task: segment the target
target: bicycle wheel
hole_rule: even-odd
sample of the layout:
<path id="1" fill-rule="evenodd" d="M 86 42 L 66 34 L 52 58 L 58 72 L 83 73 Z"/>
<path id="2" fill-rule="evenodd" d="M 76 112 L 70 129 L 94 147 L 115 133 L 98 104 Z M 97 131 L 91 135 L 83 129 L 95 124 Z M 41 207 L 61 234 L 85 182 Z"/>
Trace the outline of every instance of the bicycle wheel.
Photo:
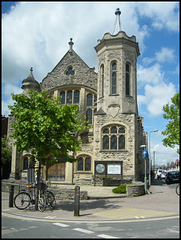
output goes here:
<path id="1" fill-rule="evenodd" d="M 176 191 L 177 195 L 180 195 L 180 185 L 179 183 L 176 187 Z"/>
<path id="2" fill-rule="evenodd" d="M 47 190 L 46 193 L 46 197 L 47 205 L 49 206 L 53 206 L 54 203 L 55 205 L 55 198 L 54 194 L 50 191 Z"/>
<path id="3" fill-rule="evenodd" d="M 45 211 L 46 207 L 46 197 L 45 196 L 41 194 L 39 197 L 38 204 L 38 210 L 41 212 Z"/>
<path id="4" fill-rule="evenodd" d="M 30 195 L 28 193 L 24 192 L 21 192 L 15 196 L 14 200 L 14 204 L 17 209 L 21 210 L 25 209 L 30 205 L 31 199 Z"/>

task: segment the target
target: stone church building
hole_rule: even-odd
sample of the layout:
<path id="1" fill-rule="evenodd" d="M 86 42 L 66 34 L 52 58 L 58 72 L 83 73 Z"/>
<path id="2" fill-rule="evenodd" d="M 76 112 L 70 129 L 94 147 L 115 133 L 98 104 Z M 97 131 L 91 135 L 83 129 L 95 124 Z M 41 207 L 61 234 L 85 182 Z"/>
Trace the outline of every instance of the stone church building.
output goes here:
<path id="1" fill-rule="evenodd" d="M 77 136 L 82 140 L 81 151 L 75 153 L 78 162 L 73 163 L 63 162 L 60 158 L 58 163 L 47 166 L 43 166 L 41 174 L 43 179 L 52 183 L 56 183 L 100 185 L 119 185 L 124 182 L 133 180 L 140 181 L 144 181 L 144 162 L 141 145 L 147 145 L 147 139 L 143 127 L 143 118 L 138 115 L 137 98 L 137 58 L 140 54 L 138 44 L 135 36 L 128 37 L 124 31 L 120 31 L 114 35 L 109 33 L 105 33 L 102 39 L 98 41 L 95 47 L 98 59 L 98 73 L 96 73 L 94 68 L 90 68 L 73 49 L 73 42 L 71 37 L 67 52 L 50 73 L 39 83 L 35 79 L 32 72 L 32 67 L 28 77 L 22 81 L 23 94 L 27 94 L 27 90 L 47 91 L 49 96 L 61 96 L 61 104 L 75 104 L 79 106 L 80 112 L 83 112 L 92 127 Z M 11 176 L 18 178 L 27 178 L 28 172 L 30 168 L 30 160 L 31 154 L 26 152 L 21 153 L 17 153 L 16 146 L 13 145 Z M 11 133 L 11 122 L 15 120 L 9 115 L 9 133 Z"/>

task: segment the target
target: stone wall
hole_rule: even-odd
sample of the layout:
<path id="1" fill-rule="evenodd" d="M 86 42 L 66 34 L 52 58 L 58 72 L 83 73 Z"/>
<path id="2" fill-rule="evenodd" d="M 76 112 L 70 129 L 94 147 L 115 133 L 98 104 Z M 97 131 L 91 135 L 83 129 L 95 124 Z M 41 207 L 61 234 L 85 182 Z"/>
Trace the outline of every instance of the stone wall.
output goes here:
<path id="1" fill-rule="evenodd" d="M 40 84 L 41 90 L 52 90 L 53 88 L 57 88 L 58 86 L 62 86 L 77 85 L 77 84 L 86 86 L 91 88 L 95 90 L 97 89 L 97 74 L 94 70 L 94 68 L 89 68 L 85 62 L 78 56 L 74 50 L 70 51 L 68 51 L 65 55 L 52 71 L 46 76 Z M 74 73 L 73 75 L 67 75 L 66 73 L 69 66 L 72 66 Z"/>
<path id="2" fill-rule="evenodd" d="M 133 197 L 140 196 L 145 194 L 144 184 L 137 184 L 133 185 L 126 185 L 127 196 L 129 197 Z"/>
<path id="3" fill-rule="evenodd" d="M 56 200 L 74 200 L 75 190 L 73 189 L 63 189 L 50 187 L 50 188 L 47 189 L 51 191 L 54 193 Z M 27 185 L 13 184 L 7 183 L 3 183 L 2 181 L 1 186 L 1 191 L 4 192 L 9 192 L 10 185 L 14 185 L 14 196 L 20 192 L 21 190 L 25 190 Z M 80 191 L 80 200 L 88 200 L 87 191 Z"/>

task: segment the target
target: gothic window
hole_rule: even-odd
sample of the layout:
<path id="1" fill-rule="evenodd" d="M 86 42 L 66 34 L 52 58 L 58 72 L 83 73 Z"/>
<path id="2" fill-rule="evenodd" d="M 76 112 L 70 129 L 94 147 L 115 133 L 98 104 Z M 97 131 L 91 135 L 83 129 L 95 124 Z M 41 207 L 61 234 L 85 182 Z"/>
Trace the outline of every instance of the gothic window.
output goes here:
<path id="1" fill-rule="evenodd" d="M 92 108 L 91 110 L 90 108 L 86 110 L 86 121 L 89 121 L 89 124 L 92 124 Z"/>
<path id="2" fill-rule="evenodd" d="M 125 136 L 124 135 L 120 135 L 119 138 L 119 149 L 125 149 Z"/>
<path id="3" fill-rule="evenodd" d="M 28 157 L 25 157 L 23 161 L 23 169 L 28 169 Z"/>
<path id="4" fill-rule="evenodd" d="M 123 126 L 117 125 L 113 125 L 115 126 L 109 126 L 102 129 L 102 149 L 104 150 L 108 150 L 112 151 L 125 149 L 125 128 Z"/>
<path id="5" fill-rule="evenodd" d="M 106 150 L 106 149 L 109 150 L 109 136 L 105 135 L 104 137 L 103 135 L 103 149 Z"/>
<path id="6" fill-rule="evenodd" d="M 72 104 L 72 90 L 68 90 L 67 93 L 67 104 Z"/>
<path id="7" fill-rule="evenodd" d="M 87 106 L 92 106 L 92 94 L 90 93 L 88 94 L 87 95 Z"/>
<path id="8" fill-rule="evenodd" d="M 80 93 L 79 90 L 75 90 L 74 93 L 74 104 L 78 104 L 79 102 L 79 97 Z"/>
<path id="9" fill-rule="evenodd" d="M 83 158 L 81 156 L 78 160 L 78 166 L 77 170 L 79 171 L 83 171 Z"/>
<path id="10" fill-rule="evenodd" d="M 34 168 L 35 166 L 35 159 L 32 155 L 29 161 L 29 168 Z"/>
<path id="11" fill-rule="evenodd" d="M 94 95 L 94 106 L 97 106 L 97 97 L 98 96 Z"/>
<path id="12" fill-rule="evenodd" d="M 91 169 L 91 160 L 88 156 L 86 159 L 85 157 L 85 171 L 90 171 Z"/>
<path id="13" fill-rule="evenodd" d="M 130 69 L 131 71 L 130 67 L 131 69 L 130 63 L 127 62 L 126 65 L 126 95 L 129 96 L 130 94 Z"/>
<path id="14" fill-rule="evenodd" d="M 61 100 L 61 104 L 65 104 L 65 91 L 61 91 L 60 94 Z"/>
<path id="15" fill-rule="evenodd" d="M 111 149 L 115 149 L 116 151 L 117 147 L 117 139 L 116 135 L 112 135 L 114 136 L 111 136 Z"/>
<path id="16" fill-rule="evenodd" d="M 104 96 L 104 66 L 102 63 L 101 68 L 101 77 L 102 91 L 102 96 Z"/>
<path id="17" fill-rule="evenodd" d="M 61 91 L 60 94 L 61 100 L 61 104 L 79 104 L 80 96 L 80 91 L 78 90 L 69 90 L 67 91 Z"/>
<path id="18" fill-rule="evenodd" d="M 85 155 L 86 156 L 82 156 L 78 158 L 78 162 L 77 165 L 78 163 L 77 167 L 77 171 L 91 171 L 91 158 L 89 156 Z"/>
<path id="19" fill-rule="evenodd" d="M 72 75 L 74 75 L 74 71 L 72 67 L 73 66 L 69 66 L 66 72 L 66 74 L 67 76 Z"/>
<path id="20" fill-rule="evenodd" d="M 117 90 L 117 66 L 116 62 L 112 62 L 111 67 L 111 94 L 116 94 Z"/>
<path id="21" fill-rule="evenodd" d="M 90 122 L 87 124 L 93 124 L 93 118 L 94 114 L 97 110 L 96 105 L 97 107 L 97 96 L 92 93 L 88 93 L 86 97 L 86 120 Z"/>

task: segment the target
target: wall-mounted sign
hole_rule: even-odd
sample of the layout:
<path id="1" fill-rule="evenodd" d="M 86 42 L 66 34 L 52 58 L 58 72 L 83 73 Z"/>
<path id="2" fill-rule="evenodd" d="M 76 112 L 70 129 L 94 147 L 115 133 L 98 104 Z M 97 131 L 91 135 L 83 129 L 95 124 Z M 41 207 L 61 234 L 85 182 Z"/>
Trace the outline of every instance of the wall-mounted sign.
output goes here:
<path id="1" fill-rule="evenodd" d="M 96 172 L 99 173 L 103 173 L 105 170 L 105 165 L 103 164 L 97 164 L 96 167 Z"/>
<path id="2" fill-rule="evenodd" d="M 107 174 L 121 174 L 121 164 L 108 164 L 107 167 Z"/>

